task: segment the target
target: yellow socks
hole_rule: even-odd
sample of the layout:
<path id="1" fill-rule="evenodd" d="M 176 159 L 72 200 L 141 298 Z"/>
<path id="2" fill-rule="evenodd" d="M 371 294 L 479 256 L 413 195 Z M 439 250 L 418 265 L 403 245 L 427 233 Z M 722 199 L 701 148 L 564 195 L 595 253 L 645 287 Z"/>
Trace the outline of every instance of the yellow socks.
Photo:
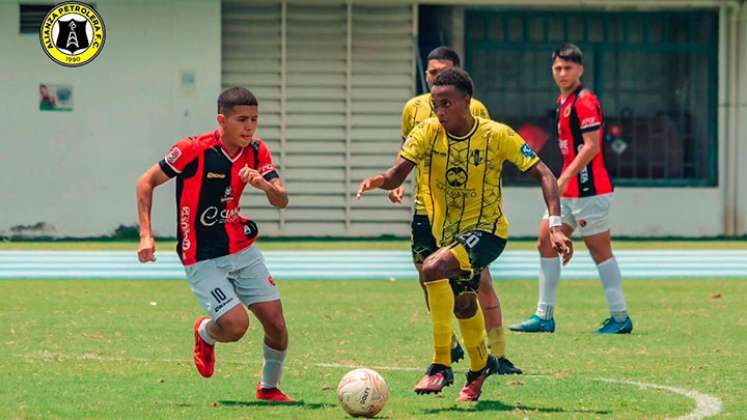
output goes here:
<path id="1" fill-rule="evenodd" d="M 496 358 L 500 358 L 505 356 L 506 348 L 506 341 L 503 326 L 494 328 L 487 332 L 487 337 L 488 345 L 492 353 Z"/>
<path id="2" fill-rule="evenodd" d="M 452 331 L 452 321 L 454 306 L 454 295 L 448 279 L 444 279 L 426 283 L 433 333 L 434 355 L 432 363 L 447 366 L 451 366 Z"/>
<path id="3" fill-rule="evenodd" d="M 478 307 L 477 311 L 471 318 L 463 319 L 459 319 L 460 328 L 466 349 L 469 355 L 470 361 L 470 370 L 474 372 L 479 371 L 486 366 L 488 355 L 485 340 L 485 334 L 484 317 L 481 309 Z"/>

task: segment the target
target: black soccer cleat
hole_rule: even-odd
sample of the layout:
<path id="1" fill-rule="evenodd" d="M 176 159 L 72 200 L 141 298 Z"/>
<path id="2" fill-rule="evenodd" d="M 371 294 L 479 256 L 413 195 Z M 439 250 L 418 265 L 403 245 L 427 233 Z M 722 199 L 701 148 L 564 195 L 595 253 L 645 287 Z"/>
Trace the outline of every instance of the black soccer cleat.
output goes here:
<path id="1" fill-rule="evenodd" d="M 520 375 L 524 372 L 519 368 L 515 367 L 513 363 L 505 357 L 501 357 L 497 359 L 497 366 L 494 373 L 501 375 Z"/>
<path id="2" fill-rule="evenodd" d="M 461 345 L 458 340 L 457 342 L 456 339 L 451 350 L 451 360 L 452 364 L 457 363 L 465 357 L 465 353 Z"/>

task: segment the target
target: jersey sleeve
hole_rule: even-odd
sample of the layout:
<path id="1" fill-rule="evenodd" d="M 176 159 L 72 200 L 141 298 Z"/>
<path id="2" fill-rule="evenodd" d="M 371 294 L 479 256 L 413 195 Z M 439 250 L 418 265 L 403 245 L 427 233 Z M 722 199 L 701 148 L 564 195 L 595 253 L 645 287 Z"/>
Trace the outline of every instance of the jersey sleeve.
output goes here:
<path id="1" fill-rule="evenodd" d="M 159 161 L 159 166 L 167 176 L 174 177 L 182 173 L 187 166 L 197 158 L 198 150 L 197 152 L 196 140 L 192 138 L 187 138 L 175 143 L 163 159 Z"/>
<path id="2" fill-rule="evenodd" d="M 265 142 L 261 141 L 260 140 L 258 154 L 257 171 L 268 181 L 279 177 L 277 170 L 272 160 L 271 152 Z"/>
<path id="3" fill-rule="evenodd" d="M 480 117 L 486 119 L 491 119 L 489 112 L 485 106 L 482 102 L 475 99 L 471 99 L 470 108 L 471 108 L 471 112 L 473 116 Z"/>
<path id="4" fill-rule="evenodd" d="M 402 140 L 404 141 L 412 130 L 413 128 L 412 124 L 413 120 L 412 115 L 412 111 L 414 107 L 411 101 L 408 101 L 405 105 L 402 112 L 401 135 Z"/>
<path id="5" fill-rule="evenodd" d="M 430 129 L 430 125 L 427 119 L 414 128 L 405 139 L 405 140 L 400 153 L 401 157 L 417 165 L 425 157 L 427 143 L 426 140 Z"/>
<path id="6" fill-rule="evenodd" d="M 525 142 L 523 138 L 510 127 L 505 126 L 501 143 L 501 149 L 504 159 L 509 161 L 522 172 L 525 172 L 541 161 L 532 148 Z"/>
<path id="7" fill-rule="evenodd" d="M 580 124 L 580 132 L 585 133 L 598 130 L 602 123 L 602 117 L 600 108 L 596 99 L 592 94 L 588 93 L 578 98 L 575 103 L 575 108 Z"/>

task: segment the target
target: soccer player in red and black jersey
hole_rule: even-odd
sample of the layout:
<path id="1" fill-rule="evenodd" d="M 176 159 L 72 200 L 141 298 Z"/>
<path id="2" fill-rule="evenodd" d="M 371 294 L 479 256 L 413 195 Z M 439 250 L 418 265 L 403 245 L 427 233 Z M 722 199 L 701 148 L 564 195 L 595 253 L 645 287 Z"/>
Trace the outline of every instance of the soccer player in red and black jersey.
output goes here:
<path id="1" fill-rule="evenodd" d="M 288 344 L 288 336 L 279 293 L 260 252 L 254 245 L 258 234 L 257 224 L 239 214 L 239 201 L 246 186 L 263 191 L 273 207 L 284 208 L 288 205 L 288 195 L 274 165 L 267 145 L 254 135 L 258 125 L 258 101 L 248 89 L 235 87 L 224 90 L 218 98 L 217 130 L 181 140 L 174 145 L 163 159 L 146 171 L 137 184 L 137 203 L 141 238 L 138 253 L 139 262 L 155 261 L 155 243 L 151 228 L 151 207 L 154 188 L 175 177 L 177 181 L 177 252 L 183 263 L 192 291 L 209 316 L 198 317 L 194 325 L 194 362 L 199 373 L 206 378 L 212 376 L 215 362 L 214 349 L 215 342 L 234 342 L 242 338 L 248 328 L 249 320 L 244 304 L 253 312 L 264 328 L 264 363 L 256 394 L 258 399 L 276 402 L 294 402 L 277 387 L 281 377 Z"/>
<path id="2" fill-rule="evenodd" d="M 548 233 L 552 229 L 560 229 L 569 237 L 575 229 L 580 233 L 597 267 L 603 286 L 611 316 L 607 318 L 596 332 L 605 334 L 630 333 L 634 327 L 628 314 L 622 288 L 621 272 L 612 251 L 609 221 L 609 215 L 613 192 L 613 185 L 606 167 L 602 141 L 604 132 L 603 113 L 599 102 L 594 93 L 582 86 L 581 79 L 584 70 L 582 51 L 574 44 L 565 44 L 553 52 L 552 59 L 552 71 L 554 80 L 561 92 L 557 100 L 557 124 L 559 147 L 564 160 L 563 168 L 557 182 L 561 193 L 561 217 L 545 216 L 540 226 L 538 248 L 540 255 L 539 297 L 536 313 L 524 322 L 510 326 L 510 330 L 522 332 L 555 332 L 555 323 L 553 315 L 561 266 L 557 253 L 552 248 Z"/>

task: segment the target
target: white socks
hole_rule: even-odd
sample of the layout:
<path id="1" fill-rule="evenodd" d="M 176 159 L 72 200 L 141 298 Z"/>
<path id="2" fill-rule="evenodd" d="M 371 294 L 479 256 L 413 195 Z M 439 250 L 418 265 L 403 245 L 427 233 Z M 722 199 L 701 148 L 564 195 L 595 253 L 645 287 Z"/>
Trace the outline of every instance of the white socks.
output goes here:
<path id="1" fill-rule="evenodd" d="M 627 317 L 626 305 L 622 289 L 622 282 L 621 273 L 618 265 L 616 259 L 613 257 L 597 265 L 597 267 L 603 286 L 608 305 L 612 316 L 617 322 L 623 322 Z"/>
<path id="2" fill-rule="evenodd" d="M 265 344 L 263 344 L 264 363 L 263 365 L 261 383 L 261 388 L 266 389 L 276 388 L 281 378 L 283 369 L 284 362 L 287 352 L 288 351 L 280 351 L 271 348 Z"/>
<path id="3" fill-rule="evenodd" d="M 209 318 L 205 318 L 200 324 L 198 328 L 198 332 L 201 337 L 207 344 L 211 345 L 211 346 L 215 344 L 216 340 L 211 336 L 210 335 L 207 330 L 207 325 L 210 320 Z"/>
<path id="4" fill-rule="evenodd" d="M 540 264 L 539 287 L 539 295 L 536 315 L 542 319 L 548 320 L 553 318 L 553 309 L 556 302 L 557 290 L 560 277 L 561 264 L 559 257 L 548 258 L 540 257 Z"/>

